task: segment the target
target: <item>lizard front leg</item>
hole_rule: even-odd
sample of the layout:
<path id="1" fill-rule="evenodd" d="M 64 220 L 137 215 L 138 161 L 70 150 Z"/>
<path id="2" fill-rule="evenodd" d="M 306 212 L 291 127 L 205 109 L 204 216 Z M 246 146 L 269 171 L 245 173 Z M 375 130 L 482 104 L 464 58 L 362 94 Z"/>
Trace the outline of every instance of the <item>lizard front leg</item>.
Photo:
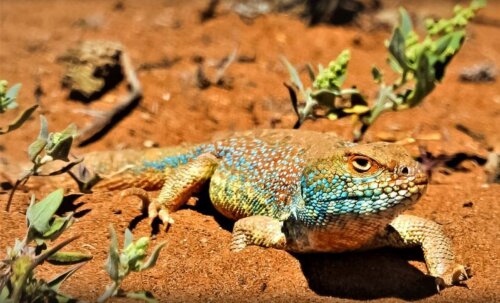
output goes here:
<path id="1" fill-rule="evenodd" d="M 456 263 L 451 240 L 445 235 L 441 226 L 435 222 L 419 217 L 408 215 L 400 215 L 391 222 L 389 226 L 381 237 L 376 240 L 382 245 L 386 245 L 394 247 L 403 248 L 420 246 L 422 248 L 426 265 L 431 276 L 435 277 L 438 289 L 456 284 L 468 279 L 469 271 L 465 266 Z"/>
<path id="2" fill-rule="evenodd" d="M 218 159 L 211 154 L 203 154 L 188 163 L 175 168 L 166 168 L 163 173 L 164 175 L 164 182 L 162 188 L 158 197 L 151 199 L 148 193 L 141 189 L 135 188 L 131 188 L 122 192 L 121 198 L 128 196 L 136 196 L 140 197 L 143 203 L 143 210 L 147 210 L 148 216 L 152 222 L 154 218 L 158 217 L 162 222 L 167 227 L 174 222 L 170 215 L 188 201 L 192 194 L 198 191 L 202 185 L 206 183 L 212 176 L 218 164 Z"/>
<path id="3" fill-rule="evenodd" d="M 266 247 L 271 247 L 279 249 L 285 248 L 286 242 L 286 237 L 282 230 L 283 222 L 273 218 L 265 216 L 252 216 L 244 218 L 237 221 L 234 226 L 232 236 L 231 250 L 235 252 L 240 251 L 249 245 L 256 245 Z"/>

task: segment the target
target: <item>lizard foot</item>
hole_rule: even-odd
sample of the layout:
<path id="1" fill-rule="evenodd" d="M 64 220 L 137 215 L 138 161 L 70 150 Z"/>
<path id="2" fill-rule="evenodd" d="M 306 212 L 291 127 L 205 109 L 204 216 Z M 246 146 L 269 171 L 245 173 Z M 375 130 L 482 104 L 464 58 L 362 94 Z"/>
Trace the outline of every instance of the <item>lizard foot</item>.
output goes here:
<path id="1" fill-rule="evenodd" d="M 169 226 L 175 222 L 170 216 L 168 211 L 165 206 L 160 203 L 158 203 L 157 199 L 151 197 L 150 193 L 140 188 L 129 188 L 122 191 L 120 194 L 118 202 L 120 202 L 124 199 L 131 196 L 138 197 L 141 201 L 140 208 L 143 213 L 147 213 L 151 226 L 155 218 L 159 218 L 162 223 L 167 227 L 164 228 L 168 229 Z"/>
<path id="2" fill-rule="evenodd" d="M 240 232 L 233 232 L 232 239 L 230 247 L 230 250 L 233 252 L 238 252 L 244 249 L 247 245 L 247 238 L 245 234 Z"/>
<path id="3" fill-rule="evenodd" d="M 235 224 L 233 230 L 233 235 L 231 245 L 230 247 L 231 251 L 236 252 L 243 250 L 247 245 L 256 245 L 266 247 L 271 247 L 281 249 L 285 247 L 286 243 L 286 238 L 282 231 L 282 227 L 283 223 L 273 218 L 265 216 L 251 216 L 238 220 Z"/>
<path id="4" fill-rule="evenodd" d="M 150 222 L 152 225 L 155 218 L 159 218 L 162 223 L 164 224 L 165 228 L 165 230 L 168 230 L 169 226 L 173 224 L 174 222 L 167 209 L 163 204 L 158 202 L 157 199 L 155 199 L 149 203 L 147 211 Z"/>
<path id="5" fill-rule="evenodd" d="M 470 268 L 462 265 L 456 265 L 453 269 L 441 275 L 442 276 L 435 277 L 436 285 L 438 292 L 443 289 L 455 285 L 462 285 L 467 286 L 463 282 L 468 279 L 472 276 L 472 272 Z"/>

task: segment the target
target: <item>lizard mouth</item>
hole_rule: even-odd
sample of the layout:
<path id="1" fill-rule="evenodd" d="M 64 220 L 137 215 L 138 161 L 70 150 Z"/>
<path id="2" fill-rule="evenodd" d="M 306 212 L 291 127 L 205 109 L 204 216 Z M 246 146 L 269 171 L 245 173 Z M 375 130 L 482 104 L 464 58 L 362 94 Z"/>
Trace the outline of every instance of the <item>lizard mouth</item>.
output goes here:
<path id="1" fill-rule="evenodd" d="M 428 183 L 428 178 L 427 174 L 423 173 L 422 173 L 415 175 L 415 179 L 412 182 L 417 185 L 427 185 Z"/>

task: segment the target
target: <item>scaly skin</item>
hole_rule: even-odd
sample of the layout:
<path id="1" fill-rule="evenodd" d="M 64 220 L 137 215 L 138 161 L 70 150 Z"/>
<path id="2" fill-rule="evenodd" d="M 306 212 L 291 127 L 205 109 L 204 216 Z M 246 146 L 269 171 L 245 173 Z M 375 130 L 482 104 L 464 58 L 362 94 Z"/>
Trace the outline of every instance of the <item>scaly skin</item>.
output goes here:
<path id="1" fill-rule="evenodd" d="M 233 232 L 232 251 L 238 251 L 249 245 L 279 248 L 295 252 L 339 252 L 375 248 L 383 246 L 403 247 L 422 246 L 429 273 L 436 278 L 438 288 L 458 283 L 468 277 L 465 267 L 456 263 L 450 239 L 446 237 L 438 224 L 425 219 L 399 214 L 414 203 L 424 194 L 428 177 L 402 147 L 389 143 L 355 144 L 345 142 L 330 134 L 304 131 L 284 130 L 260 130 L 235 135 L 229 138 L 193 147 L 98 153 L 87 155 L 85 165 L 104 178 L 93 188 L 100 189 L 126 189 L 121 196 L 138 195 L 146 202 L 150 218 L 159 217 L 167 226 L 173 222 L 170 214 L 184 204 L 192 194 L 208 181 L 211 201 L 217 210 L 225 216 L 236 221 Z M 162 189 L 158 198 L 150 199 L 148 194 L 139 188 L 147 190 Z"/>

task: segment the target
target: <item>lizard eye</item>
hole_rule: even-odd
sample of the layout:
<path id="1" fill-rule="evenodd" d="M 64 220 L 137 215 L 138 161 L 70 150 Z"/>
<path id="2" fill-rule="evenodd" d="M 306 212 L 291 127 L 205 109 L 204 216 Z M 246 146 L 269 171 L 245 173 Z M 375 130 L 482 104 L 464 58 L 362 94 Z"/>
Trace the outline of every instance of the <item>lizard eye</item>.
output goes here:
<path id="1" fill-rule="evenodd" d="M 370 171 L 374 169 L 376 169 L 376 163 L 371 159 L 367 157 L 359 155 L 354 155 L 349 159 L 349 163 L 353 170 L 359 173 L 365 173 Z"/>

